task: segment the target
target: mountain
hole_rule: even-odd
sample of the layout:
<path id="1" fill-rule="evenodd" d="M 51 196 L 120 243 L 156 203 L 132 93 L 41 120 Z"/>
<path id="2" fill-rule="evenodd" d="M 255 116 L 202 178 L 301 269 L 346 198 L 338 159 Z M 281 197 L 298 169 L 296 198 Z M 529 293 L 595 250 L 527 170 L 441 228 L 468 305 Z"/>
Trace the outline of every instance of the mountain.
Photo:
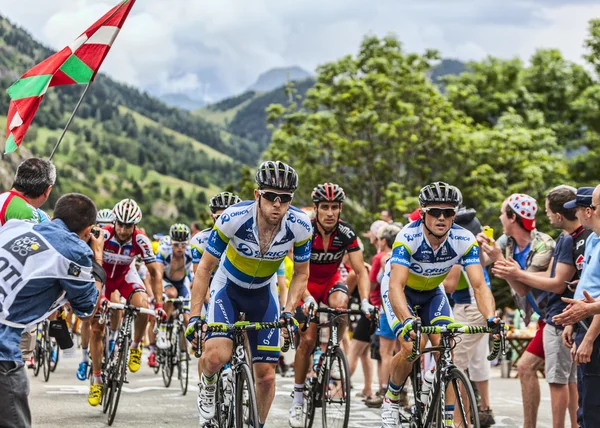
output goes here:
<path id="1" fill-rule="evenodd" d="M 199 116 L 225 129 L 232 134 L 259 143 L 259 151 L 265 151 L 271 138 L 271 133 L 266 124 L 267 115 L 265 110 L 271 104 L 286 104 L 288 100 L 284 85 L 288 80 L 284 79 L 282 84 L 274 90 L 263 92 L 256 90 L 250 90 L 240 95 L 223 100 L 218 103 L 210 105 L 195 112 Z M 446 75 L 457 74 L 467 71 L 464 63 L 453 59 L 444 59 L 430 71 L 430 77 L 442 90 L 440 78 Z M 316 83 L 312 77 L 293 81 L 296 92 L 296 97 L 302 100 L 307 92 Z M 281 77 L 279 70 L 290 70 L 288 69 L 275 69 L 261 75 L 260 81 L 263 76 L 272 75 Z"/>
<path id="2" fill-rule="evenodd" d="M 160 100 L 129 86 L 117 82 L 100 73 L 93 83 L 53 161 L 57 167 L 58 179 L 50 200 L 43 208 L 51 211 L 55 200 L 65 192 L 77 191 L 91 196 L 100 208 L 111 207 L 116 201 L 131 196 L 140 203 L 145 214 L 143 224 L 149 232 L 165 231 L 174 220 L 185 221 L 194 220 L 201 216 L 208 221 L 207 198 L 238 181 L 241 164 L 256 165 L 261 153 L 261 145 L 232 134 L 190 112 L 168 106 Z M 30 155 L 48 157 L 82 91 L 82 86 L 50 88 L 45 97 L 22 146 L 17 153 L 4 156 L 0 163 L 0 182 L 5 190 L 10 186 L 18 158 Z M 6 18 L 0 17 L 0 113 L 8 111 L 9 99 L 6 89 L 28 69 L 55 52 L 34 40 L 26 31 L 10 23 Z M 4 128 L 7 116 L 0 116 L 0 128 Z"/>
<path id="3" fill-rule="evenodd" d="M 312 74 L 297 66 L 291 66 L 293 67 L 275 68 L 270 70 L 260 75 L 255 83 L 248 88 L 248 91 L 263 92 L 271 91 L 283 86 L 289 81 L 296 81 L 305 79 L 311 77 Z"/>
<path id="4" fill-rule="evenodd" d="M 172 93 L 159 96 L 159 99 L 169 106 L 175 107 L 190 111 L 196 110 L 205 106 L 206 103 L 200 100 L 193 99 L 189 95 L 180 93 Z"/>

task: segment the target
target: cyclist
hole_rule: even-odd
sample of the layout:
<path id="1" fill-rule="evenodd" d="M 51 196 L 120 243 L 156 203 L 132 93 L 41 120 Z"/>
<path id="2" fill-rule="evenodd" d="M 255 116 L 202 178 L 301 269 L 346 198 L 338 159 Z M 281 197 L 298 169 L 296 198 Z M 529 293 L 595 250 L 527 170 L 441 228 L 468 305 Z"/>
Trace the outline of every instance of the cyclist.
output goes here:
<path id="1" fill-rule="evenodd" d="M 194 340 L 195 325 L 200 319 L 201 309 L 213 270 L 219 265 L 211 284 L 211 296 L 207 319 L 209 323 L 217 322 L 232 323 L 237 321 L 239 312 L 245 312 L 247 320 L 269 322 L 292 319 L 292 314 L 306 287 L 308 276 L 312 231 L 309 217 L 298 209 L 290 205 L 298 185 L 298 176 L 294 169 L 280 161 L 265 161 L 259 168 L 255 177 L 258 188 L 254 190 L 255 201 L 246 201 L 226 209 L 217 220 L 204 253 L 197 269 L 192 290 L 192 315 L 186 334 L 189 340 Z M 279 357 L 279 333 L 271 329 L 247 333 L 252 356 L 258 408 L 260 421 L 251 421 L 251 425 L 263 426 L 275 394 L 275 367 Z M 207 335 L 202 358 L 203 372 L 201 376 L 198 404 L 201 427 L 215 416 L 215 399 L 217 372 L 231 359 L 232 347 L 231 335 L 217 333 Z M 281 315 L 276 288 L 276 271 L 290 248 L 294 248 L 295 269 L 286 304 Z"/>
<path id="2" fill-rule="evenodd" d="M 143 283 L 138 274 L 134 261 L 137 255 L 141 255 L 148 269 L 155 298 L 155 308 L 159 316 L 164 316 L 162 305 L 162 279 L 149 238 L 140 232 L 136 227 L 142 217 L 142 211 L 133 199 L 124 199 L 115 205 L 113 209 L 115 220 L 114 225 L 107 226 L 103 229 L 104 241 L 103 266 L 107 275 L 104 294 L 107 300 L 115 290 L 130 304 L 139 307 L 148 308 L 148 299 Z M 102 367 L 102 347 L 104 328 L 96 317 L 92 322 L 92 333 L 90 345 L 92 357 L 93 375 L 93 383 L 90 387 L 88 401 L 90 405 L 97 406 L 101 400 L 103 388 L 101 373 Z M 137 316 L 135 322 L 134 337 L 131 343 L 128 366 L 132 373 L 137 372 L 140 366 L 141 354 L 140 344 L 144 336 L 148 320 L 148 316 Z"/>
<path id="3" fill-rule="evenodd" d="M 389 324 L 397 337 L 401 338 L 401 351 L 392 358 L 391 373 L 382 409 L 382 428 L 397 428 L 399 423 L 399 399 L 403 383 L 410 373 L 413 364 L 406 359 L 413 349 L 409 341 L 415 338 L 411 328 L 415 318 L 412 307 L 419 305 L 421 311 L 420 315 L 424 325 L 445 325 L 453 322 L 452 312 L 441 283 L 455 264 L 462 264 L 470 281 L 478 308 L 487 320 L 488 326 L 494 326 L 497 321 L 494 316 L 494 299 L 486 283 L 480 262 L 478 243 L 471 232 L 453 223 L 458 208 L 462 201 L 462 196 L 458 188 L 443 182 L 436 182 L 422 188 L 419 197 L 422 218 L 405 226 L 397 236 L 394 244 L 392 256 L 387 263 L 381 286 L 382 301 Z M 453 420 L 453 404 L 445 408 L 446 423 Z M 447 402 L 453 403 L 453 392 L 450 388 L 446 394 Z M 439 344 L 439 337 L 430 337 L 431 342 L 435 345 Z"/>
<path id="4" fill-rule="evenodd" d="M 222 192 L 212 197 L 209 203 L 209 208 L 211 212 L 211 218 L 214 225 L 224 210 L 242 201 L 238 196 L 230 192 Z M 192 249 L 193 261 L 193 271 L 195 271 L 206 248 L 207 243 L 213 228 L 209 227 L 199 232 L 194 235 L 190 243 Z"/>
<path id="5" fill-rule="evenodd" d="M 161 245 L 158 251 L 157 258 L 159 270 L 163 283 L 165 293 L 168 298 L 190 298 L 189 286 L 191 281 L 192 249 L 189 245 L 190 235 L 190 230 L 187 225 L 180 223 L 176 223 L 171 226 L 169 231 L 170 243 Z M 163 331 L 161 330 L 158 335 L 157 342 L 157 346 L 161 349 L 165 349 L 169 346 Z M 186 326 L 189 319 L 189 310 L 190 306 L 188 301 L 183 307 L 184 315 L 184 322 Z M 151 344 L 151 353 L 149 357 L 149 366 L 155 367 L 155 355 L 154 348 Z M 167 302 L 164 306 L 167 317 L 170 315 L 173 309 L 173 304 Z"/>
<path id="6" fill-rule="evenodd" d="M 305 308 L 312 303 L 316 305 L 322 303 L 331 307 L 346 308 L 348 304 L 348 289 L 346 283 L 340 278 L 339 267 L 345 253 L 348 253 L 350 265 L 357 276 L 362 311 L 368 315 L 374 308 L 369 302 L 368 298 L 370 290 L 369 276 L 364 264 L 363 254 L 358 242 L 357 236 L 351 225 L 341 220 L 340 216 L 345 195 L 343 188 L 334 183 L 324 183 L 314 188 L 311 197 L 314 204 L 315 216 L 312 220 L 313 235 L 310 262 L 310 272 L 307 289 L 303 298 Z M 314 348 L 317 332 L 317 325 L 312 323 L 307 331 L 300 334 L 300 343 L 295 355 L 294 367 L 295 379 L 293 403 L 289 413 L 289 423 L 291 427 L 299 428 L 304 426 L 303 409 L 305 378 L 312 360 L 310 356 Z M 344 331 L 341 327 L 339 331 L 341 338 Z M 335 365 L 331 372 L 335 372 Z"/>
<path id="7" fill-rule="evenodd" d="M 90 340 L 91 329 L 91 320 L 81 321 L 80 328 L 81 346 L 82 356 L 82 360 L 79 365 L 77 371 L 77 378 L 82 381 L 87 380 L 87 372 L 90 364 L 88 348 Z M 114 221 L 114 216 L 111 209 L 102 209 L 97 212 L 96 221 L 96 226 L 102 228 L 113 223 Z"/>

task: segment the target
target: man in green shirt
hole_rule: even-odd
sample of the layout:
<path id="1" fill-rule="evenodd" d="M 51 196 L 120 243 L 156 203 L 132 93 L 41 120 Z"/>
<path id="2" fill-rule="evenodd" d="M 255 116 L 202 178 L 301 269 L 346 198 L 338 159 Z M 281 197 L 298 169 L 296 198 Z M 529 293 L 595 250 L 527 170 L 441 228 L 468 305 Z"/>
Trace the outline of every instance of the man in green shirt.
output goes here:
<path id="1" fill-rule="evenodd" d="M 0 194 L 0 226 L 4 225 L 7 220 L 12 219 L 21 219 L 36 223 L 40 222 L 40 215 L 38 210 L 47 200 L 54 185 L 56 178 L 56 171 L 54 166 L 49 161 L 39 158 L 31 158 L 24 161 L 18 166 L 12 189 L 7 192 Z"/>

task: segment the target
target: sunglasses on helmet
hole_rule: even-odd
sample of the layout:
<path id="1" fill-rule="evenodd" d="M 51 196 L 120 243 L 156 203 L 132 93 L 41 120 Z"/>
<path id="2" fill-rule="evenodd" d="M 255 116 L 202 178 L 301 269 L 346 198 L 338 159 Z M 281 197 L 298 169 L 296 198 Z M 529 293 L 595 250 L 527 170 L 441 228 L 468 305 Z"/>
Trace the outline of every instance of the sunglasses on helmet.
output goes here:
<path id="1" fill-rule="evenodd" d="M 455 216 L 456 214 L 457 209 L 455 208 L 446 208 L 432 207 L 430 208 L 423 208 L 423 211 L 429 215 L 435 218 L 439 218 L 443 213 L 444 217 L 445 218 L 451 218 Z"/>
<path id="2" fill-rule="evenodd" d="M 268 201 L 273 203 L 279 200 L 280 203 L 287 203 L 291 202 L 293 198 L 293 194 L 287 193 L 280 193 L 264 190 L 259 190 L 259 194 L 265 199 Z"/>

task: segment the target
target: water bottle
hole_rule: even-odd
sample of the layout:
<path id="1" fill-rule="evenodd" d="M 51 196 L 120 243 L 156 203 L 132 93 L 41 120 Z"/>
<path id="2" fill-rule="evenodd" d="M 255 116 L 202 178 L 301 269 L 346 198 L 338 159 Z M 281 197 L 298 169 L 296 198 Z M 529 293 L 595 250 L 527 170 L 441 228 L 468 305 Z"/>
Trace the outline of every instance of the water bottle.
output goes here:
<path id="1" fill-rule="evenodd" d="M 230 364 L 226 364 L 221 374 L 222 383 L 224 394 L 224 403 L 226 406 L 230 406 L 232 395 L 232 372 Z"/>
<path id="2" fill-rule="evenodd" d="M 429 391 L 431 390 L 433 382 L 435 375 L 434 376 L 435 370 L 426 370 L 423 376 L 423 380 L 421 392 L 421 401 L 424 405 L 428 405 L 429 395 Z"/>
<path id="3" fill-rule="evenodd" d="M 313 369 L 315 373 L 318 371 L 318 367 L 320 358 L 322 354 L 322 350 L 319 348 L 321 347 L 317 347 L 313 354 Z"/>

